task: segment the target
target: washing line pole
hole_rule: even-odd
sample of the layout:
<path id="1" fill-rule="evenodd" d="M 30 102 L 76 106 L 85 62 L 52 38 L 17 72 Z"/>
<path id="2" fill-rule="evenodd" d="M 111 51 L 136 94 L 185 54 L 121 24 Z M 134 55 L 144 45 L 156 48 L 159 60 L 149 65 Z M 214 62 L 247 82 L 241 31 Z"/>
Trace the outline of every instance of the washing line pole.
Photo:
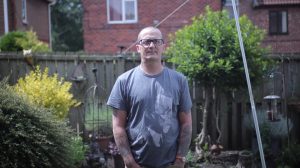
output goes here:
<path id="1" fill-rule="evenodd" d="M 241 34 L 240 26 L 237 13 L 236 7 L 235 0 L 231 0 L 234 14 L 237 31 L 238 33 L 239 43 L 242 55 L 245 72 L 247 83 L 250 100 L 252 113 L 253 118 L 254 122 L 257 139 L 259 150 L 261 162 L 263 168 L 266 168 L 265 160 L 264 155 L 262 144 L 259 127 L 257 117 L 255 105 L 253 96 L 251 84 L 249 74 L 246 57 L 245 54 L 244 46 Z"/>

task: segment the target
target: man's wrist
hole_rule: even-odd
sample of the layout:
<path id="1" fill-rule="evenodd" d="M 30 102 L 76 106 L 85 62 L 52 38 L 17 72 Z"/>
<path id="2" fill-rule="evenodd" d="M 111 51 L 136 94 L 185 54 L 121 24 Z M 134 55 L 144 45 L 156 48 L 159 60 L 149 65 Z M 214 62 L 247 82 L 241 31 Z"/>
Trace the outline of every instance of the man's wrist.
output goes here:
<path id="1" fill-rule="evenodd" d="M 176 161 L 180 161 L 184 163 L 186 162 L 186 158 L 182 156 L 176 156 Z"/>

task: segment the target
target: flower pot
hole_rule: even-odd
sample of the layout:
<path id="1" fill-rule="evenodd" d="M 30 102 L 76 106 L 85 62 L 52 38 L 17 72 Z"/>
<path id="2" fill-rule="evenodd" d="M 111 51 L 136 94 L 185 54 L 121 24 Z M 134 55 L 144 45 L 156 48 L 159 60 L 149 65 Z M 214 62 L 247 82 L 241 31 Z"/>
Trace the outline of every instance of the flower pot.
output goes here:
<path id="1" fill-rule="evenodd" d="M 113 138 L 113 136 L 100 136 L 98 139 L 98 143 L 101 151 L 105 153 L 108 151 L 108 147 L 109 143 Z"/>
<path id="2" fill-rule="evenodd" d="M 252 157 L 253 155 L 251 151 L 250 151 L 242 150 L 244 151 L 240 151 L 239 154 L 238 165 L 237 167 L 241 166 L 242 167 L 247 168 L 251 168 L 252 166 Z"/>

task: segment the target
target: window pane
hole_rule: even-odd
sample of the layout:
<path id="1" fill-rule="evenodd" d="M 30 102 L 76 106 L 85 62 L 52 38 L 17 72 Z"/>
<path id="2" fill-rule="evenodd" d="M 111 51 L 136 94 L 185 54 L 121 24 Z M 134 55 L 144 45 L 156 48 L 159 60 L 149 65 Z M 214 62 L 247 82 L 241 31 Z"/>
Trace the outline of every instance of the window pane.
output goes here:
<path id="1" fill-rule="evenodd" d="M 25 22 L 27 21 L 27 13 L 26 4 L 26 0 L 22 0 L 22 21 Z"/>
<path id="2" fill-rule="evenodd" d="M 281 25 L 282 33 L 287 33 L 287 12 L 285 11 L 281 13 L 282 18 L 281 21 Z"/>
<path id="3" fill-rule="evenodd" d="M 134 1 L 126 1 L 125 4 L 125 20 L 135 20 L 135 5 Z"/>
<path id="4" fill-rule="evenodd" d="M 232 2 L 231 0 L 225 0 L 225 5 L 224 3 L 223 9 L 228 11 L 229 15 L 230 18 L 234 18 L 234 13 L 233 9 Z M 239 15 L 239 7 L 238 2 L 240 1 L 236 0 L 235 1 L 236 8 L 237 12 L 238 17 Z"/>
<path id="5" fill-rule="evenodd" d="M 109 9 L 110 19 L 108 20 L 113 21 L 122 21 L 122 0 L 109 0 Z"/>
<path id="6" fill-rule="evenodd" d="M 270 33 L 277 33 L 277 13 L 275 12 L 270 12 L 269 24 L 270 28 L 269 26 Z"/>

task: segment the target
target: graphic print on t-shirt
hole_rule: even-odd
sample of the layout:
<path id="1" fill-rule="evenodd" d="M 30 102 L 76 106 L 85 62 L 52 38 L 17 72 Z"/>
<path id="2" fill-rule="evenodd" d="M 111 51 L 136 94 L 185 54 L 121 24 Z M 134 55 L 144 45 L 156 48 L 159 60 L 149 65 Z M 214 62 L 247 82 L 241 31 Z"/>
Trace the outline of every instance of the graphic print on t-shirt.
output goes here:
<path id="1" fill-rule="evenodd" d="M 155 146 L 159 147 L 164 143 L 163 140 L 163 136 L 164 134 L 168 134 L 169 131 L 172 127 L 172 119 L 171 121 L 172 115 L 172 98 L 167 96 L 163 94 L 157 94 L 154 111 L 150 114 L 152 118 L 158 121 L 156 126 L 147 127 L 148 130 L 155 145 Z"/>

